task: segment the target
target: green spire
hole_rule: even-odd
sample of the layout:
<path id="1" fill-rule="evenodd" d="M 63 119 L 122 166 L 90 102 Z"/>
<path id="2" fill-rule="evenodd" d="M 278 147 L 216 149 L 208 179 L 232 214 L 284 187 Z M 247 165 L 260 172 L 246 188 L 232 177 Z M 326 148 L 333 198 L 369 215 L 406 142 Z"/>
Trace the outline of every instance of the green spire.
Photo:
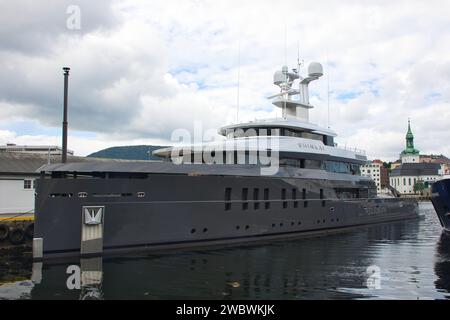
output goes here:
<path id="1" fill-rule="evenodd" d="M 414 136 L 412 132 L 410 124 L 410 120 L 408 118 L 408 130 L 406 136 L 406 149 L 402 151 L 402 155 L 417 155 L 419 154 L 419 150 L 415 149 L 414 146 Z"/>

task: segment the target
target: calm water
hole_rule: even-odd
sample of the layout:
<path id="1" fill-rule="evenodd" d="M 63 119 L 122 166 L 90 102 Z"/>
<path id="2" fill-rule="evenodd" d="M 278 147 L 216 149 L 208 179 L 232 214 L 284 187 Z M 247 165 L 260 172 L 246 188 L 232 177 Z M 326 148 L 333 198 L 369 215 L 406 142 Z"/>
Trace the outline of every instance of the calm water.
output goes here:
<path id="1" fill-rule="evenodd" d="M 44 264 L 41 271 L 34 274 L 35 284 L 31 279 L 32 262 L 29 255 L 20 253 L 0 259 L 0 299 L 74 299 L 87 298 L 122 299 L 446 299 L 450 298 L 450 236 L 443 235 L 431 204 L 423 202 L 420 206 L 422 218 L 418 220 L 371 227 L 343 233 L 314 238 L 293 240 L 243 247 L 174 253 L 163 255 L 130 256 L 91 261 L 101 267 L 102 272 L 87 274 L 90 278 L 101 282 L 85 288 L 69 290 L 66 284 L 68 276 L 66 270 L 69 265 L 80 265 L 80 260 L 69 263 L 48 265 Z M 375 271 L 372 285 L 367 286 L 368 273 Z M 85 267 L 89 261 L 82 261 Z"/>

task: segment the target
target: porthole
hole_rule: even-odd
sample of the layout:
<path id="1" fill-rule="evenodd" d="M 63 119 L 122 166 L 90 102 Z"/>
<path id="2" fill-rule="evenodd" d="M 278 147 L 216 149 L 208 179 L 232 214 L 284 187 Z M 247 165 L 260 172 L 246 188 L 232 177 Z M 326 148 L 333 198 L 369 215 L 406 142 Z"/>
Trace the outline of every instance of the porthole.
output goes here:
<path id="1" fill-rule="evenodd" d="M 247 231 L 249 229 L 249 225 L 246 225 L 245 228 Z"/>
<path id="2" fill-rule="evenodd" d="M 236 230 L 239 230 L 240 228 L 240 226 L 236 226 Z"/>
<path id="3" fill-rule="evenodd" d="M 206 233 L 208 230 L 208 228 L 204 228 L 203 231 L 203 233 Z"/>
<path id="4" fill-rule="evenodd" d="M 333 212 L 335 211 L 335 208 L 334 207 L 330 207 L 330 211 Z"/>
<path id="5" fill-rule="evenodd" d="M 291 222 L 291 226 L 294 226 L 295 224 L 295 222 Z"/>
<path id="6" fill-rule="evenodd" d="M 298 221 L 298 225 L 301 225 L 301 221 Z"/>
<path id="7" fill-rule="evenodd" d="M 283 223 L 280 223 L 280 227 L 283 227 Z"/>
<path id="8" fill-rule="evenodd" d="M 194 234 L 196 231 L 196 229 L 194 228 L 192 229 L 191 230 L 191 234 Z"/>

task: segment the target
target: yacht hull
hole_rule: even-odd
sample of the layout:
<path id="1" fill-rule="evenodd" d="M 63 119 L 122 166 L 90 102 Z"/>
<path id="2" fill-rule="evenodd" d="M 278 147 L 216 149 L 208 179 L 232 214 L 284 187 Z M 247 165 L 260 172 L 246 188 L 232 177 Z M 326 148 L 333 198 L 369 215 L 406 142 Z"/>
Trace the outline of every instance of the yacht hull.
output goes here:
<path id="1" fill-rule="evenodd" d="M 417 203 L 412 200 L 393 198 L 389 199 L 363 198 L 339 199 L 334 191 L 346 184 L 354 187 L 355 182 L 278 177 L 208 176 L 157 174 L 145 179 L 95 179 L 41 178 L 37 182 L 35 238 L 42 242 L 40 255 L 35 255 L 36 259 L 69 256 L 91 255 L 82 252 L 82 229 L 85 224 L 83 213 L 85 208 L 103 208 L 101 250 L 95 253 L 101 255 L 142 250 L 162 250 L 211 245 L 230 245 L 241 243 L 322 234 L 365 225 L 417 218 Z"/>
<path id="2" fill-rule="evenodd" d="M 450 232 L 450 179 L 443 179 L 432 184 L 432 202 L 440 222 L 445 231 Z"/>

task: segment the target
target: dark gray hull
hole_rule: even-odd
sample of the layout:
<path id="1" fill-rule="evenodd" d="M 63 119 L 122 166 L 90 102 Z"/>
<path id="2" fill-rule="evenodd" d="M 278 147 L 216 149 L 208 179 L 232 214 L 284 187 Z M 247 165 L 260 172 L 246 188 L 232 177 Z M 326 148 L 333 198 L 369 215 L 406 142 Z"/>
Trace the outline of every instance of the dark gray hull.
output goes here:
<path id="1" fill-rule="evenodd" d="M 41 178 L 37 184 L 35 238 L 41 238 L 43 243 L 43 258 L 80 255 L 80 250 L 83 206 L 104 206 L 102 254 L 108 254 L 141 250 L 163 250 L 195 246 L 226 245 L 247 242 L 322 234 L 364 225 L 417 218 L 417 202 L 408 200 L 367 198 L 337 199 L 336 188 L 363 186 L 354 181 L 339 181 L 285 177 L 260 177 L 224 175 L 153 174 L 144 179 L 117 178 L 111 179 L 97 179 Z M 268 199 L 264 199 L 263 191 L 269 189 Z M 243 190 L 248 188 L 248 195 L 243 198 Z M 229 199 L 225 196 L 226 188 L 230 190 Z M 86 197 L 78 197 L 80 192 L 86 193 Z M 255 201 L 255 189 L 259 190 Z M 298 190 L 294 196 L 292 189 Z"/>
<path id="2" fill-rule="evenodd" d="M 433 183 L 432 188 L 432 202 L 441 225 L 446 232 L 450 232 L 450 179 L 444 179 Z"/>

